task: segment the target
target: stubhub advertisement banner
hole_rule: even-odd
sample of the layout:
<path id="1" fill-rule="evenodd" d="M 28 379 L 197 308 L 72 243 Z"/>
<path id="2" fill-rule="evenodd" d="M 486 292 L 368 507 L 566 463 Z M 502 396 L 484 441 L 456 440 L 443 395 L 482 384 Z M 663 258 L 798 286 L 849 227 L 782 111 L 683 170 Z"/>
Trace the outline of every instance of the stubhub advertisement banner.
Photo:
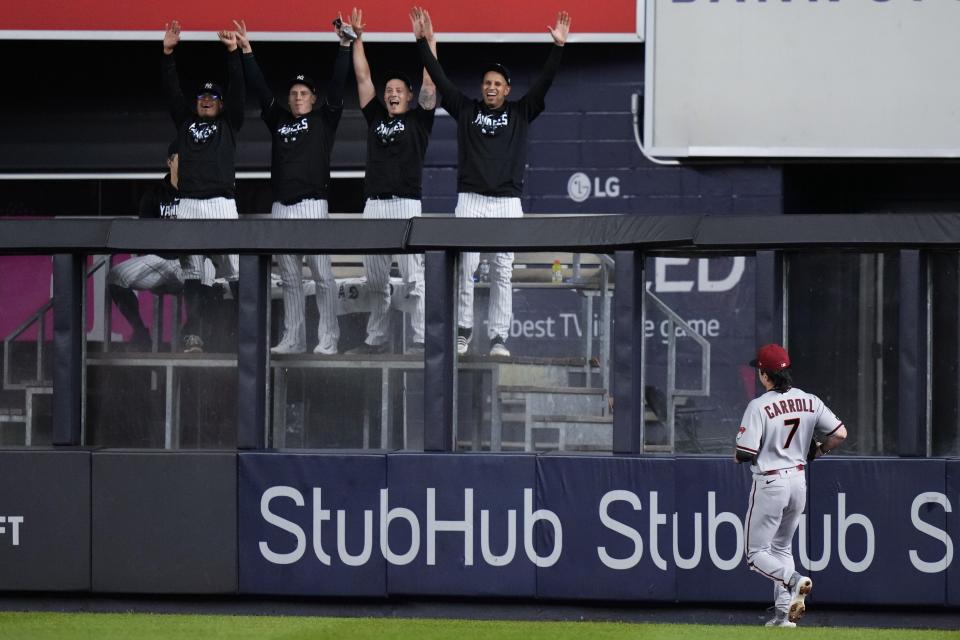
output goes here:
<path id="1" fill-rule="evenodd" d="M 771 583 L 746 569 L 742 556 L 744 520 L 751 480 L 747 469 L 726 458 L 405 453 L 375 454 L 310 454 L 240 453 L 239 472 L 240 592 L 259 594 L 374 596 L 439 595 L 598 600 L 767 603 L 772 597 Z M 958 567 L 953 554 L 958 541 L 957 462 L 941 460 L 841 459 L 818 460 L 807 472 L 810 500 L 794 543 L 798 567 L 815 579 L 814 602 L 873 604 L 957 604 Z"/>

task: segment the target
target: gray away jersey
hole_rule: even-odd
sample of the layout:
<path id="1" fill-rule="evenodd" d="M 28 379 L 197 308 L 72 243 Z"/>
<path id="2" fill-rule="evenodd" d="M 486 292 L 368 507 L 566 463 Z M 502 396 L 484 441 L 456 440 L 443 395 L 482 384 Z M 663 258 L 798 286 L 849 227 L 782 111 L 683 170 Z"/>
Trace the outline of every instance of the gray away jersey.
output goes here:
<path id="1" fill-rule="evenodd" d="M 793 467 L 805 463 L 807 451 L 814 434 L 821 440 L 837 431 L 843 424 L 829 408 L 816 396 L 794 387 L 784 393 L 769 391 L 748 403 L 736 440 L 736 449 L 755 455 L 756 459 L 750 470 L 756 473 Z"/>

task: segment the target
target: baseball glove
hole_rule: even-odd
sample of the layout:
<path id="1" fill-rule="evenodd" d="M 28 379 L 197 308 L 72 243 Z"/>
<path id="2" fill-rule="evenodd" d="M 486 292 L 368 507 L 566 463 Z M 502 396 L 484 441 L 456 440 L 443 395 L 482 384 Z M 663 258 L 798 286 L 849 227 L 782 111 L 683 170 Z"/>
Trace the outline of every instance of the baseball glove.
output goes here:
<path id="1" fill-rule="evenodd" d="M 813 460 L 825 454 L 821 447 L 821 442 L 814 438 L 813 438 L 810 443 L 808 451 L 806 458 L 808 462 Z"/>

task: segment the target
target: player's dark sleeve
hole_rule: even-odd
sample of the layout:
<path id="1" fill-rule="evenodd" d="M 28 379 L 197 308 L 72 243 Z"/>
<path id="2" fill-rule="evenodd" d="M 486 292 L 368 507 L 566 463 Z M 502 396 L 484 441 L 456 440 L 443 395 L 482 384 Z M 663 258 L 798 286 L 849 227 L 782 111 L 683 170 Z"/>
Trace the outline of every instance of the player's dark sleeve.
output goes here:
<path id="1" fill-rule="evenodd" d="M 426 39 L 418 39 L 417 44 L 419 49 L 421 60 L 434 82 L 442 98 L 442 106 L 456 119 L 463 105 L 468 99 L 446 75 L 437 59 L 433 54 Z"/>
<path id="2" fill-rule="evenodd" d="M 553 45 L 549 56 L 539 77 L 520 101 L 525 105 L 528 121 L 531 121 L 545 109 L 545 97 L 558 71 L 562 57 L 563 47 Z"/>
<path id="3" fill-rule="evenodd" d="M 421 106 L 417 106 L 416 113 L 419 120 L 427 133 L 432 133 L 432 129 L 435 119 L 435 109 L 426 109 Z"/>
<path id="4" fill-rule="evenodd" d="M 242 54 L 242 66 L 246 83 L 253 91 L 257 98 L 261 110 L 264 114 L 268 111 L 275 101 L 275 97 L 268 85 L 260 67 L 253 53 Z"/>
<path id="5" fill-rule="evenodd" d="M 160 218 L 160 207 L 159 192 L 156 187 L 152 187 L 143 193 L 139 201 L 138 208 L 138 214 L 140 218 Z"/>
<path id="6" fill-rule="evenodd" d="M 241 54 L 239 48 L 227 54 L 228 78 L 229 85 L 226 91 L 226 116 L 230 125 L 235 131 L 241 129 L 244 119 L 244 107 L 246 92 L 245 80 L 241 60 Z"/>
<path id="7" fill-rule="evenodd" d="M 164 54 L 162 60 L 162 80 L 164 91 L 172 118 L 177 128 L 187 119 L 189 112 L 181 87 L 175 60 L 175 54 Z"/>
<path id="8" fill-rule="evenodd" d="M 350 47 L 346 47 L 340 46 L 334 64 L 334 70 L 327 89 L 327 96 L 326 101 L 329 106 L 335 108 L 342 108 L 345 88 L 347 77 L 352 66 L 352 51 Z"/>

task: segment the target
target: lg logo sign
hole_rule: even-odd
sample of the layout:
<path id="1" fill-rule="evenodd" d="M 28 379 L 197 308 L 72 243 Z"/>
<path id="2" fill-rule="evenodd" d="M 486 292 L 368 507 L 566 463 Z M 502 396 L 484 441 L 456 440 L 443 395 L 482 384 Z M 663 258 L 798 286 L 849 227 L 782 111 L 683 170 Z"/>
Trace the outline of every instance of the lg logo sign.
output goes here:
<path id="1" fill-rule="evenodd" d="M 3 525 L 9 525 L 9 532 L 11 536 L 12 546 L 19 546 L 20 542 L 20 526 L 24 520 L 24 516 L 0 516 L 0 536 L 4 535 L 8 533 L 8 527 Z"/>
<path id="2" fill-rule="evenodd" d="M 578 171 L 569 178 L 567 187 L 569 197 L 576 202 L 583 202 L 590 198 L 592 194 L 595 198 L 615 197 L 619 197 L 620 193 L 619 177 L 608 177 L 601 185 L 601 178 L 597 177 L 592 179 L 584 173 Z"/>

